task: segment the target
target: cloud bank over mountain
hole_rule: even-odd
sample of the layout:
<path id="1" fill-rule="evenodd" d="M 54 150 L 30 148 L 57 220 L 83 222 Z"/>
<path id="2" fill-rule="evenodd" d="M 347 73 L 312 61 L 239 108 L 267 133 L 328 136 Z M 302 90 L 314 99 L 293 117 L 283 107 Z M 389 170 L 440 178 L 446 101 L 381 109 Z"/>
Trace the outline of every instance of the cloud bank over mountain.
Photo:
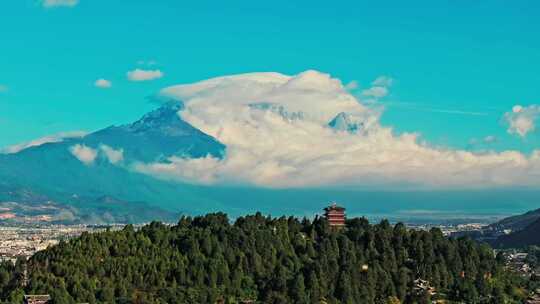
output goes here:
<path id="1" fill-rule="evenodd" d="M 540 184 L 540 150 L 527 155 L 516 151 L 474 153 L 467 151 L 433 147 L 421 140 L 418 133 L 395 134 L 390 127 L 381 125 L 379 121 L 383 109 L 372 104 L 368 106 L 350 93 L 340 80 L 316 71 L 307 71 L 291 77 L 277 73 L 255 73 L 221 77 L 190 84 L 175 86 L 163 89 L 160 96 L 182 102 L 184 106 L 178 113 L 184 120 L 226 145 L 226 154 L 222 159 L 209 156 L 202 158 L 170 157 L 165 161 L 134 164 L 135 170 L 161 178 L 207 184 L 243 184 L 277 188 L 333 186 L 347 186 L 397 188 L 473 188 L 519 186 L 536 186 Z M 389 78 L 375 80 L 374 85 L 387 87 L 391 85 Z"/>

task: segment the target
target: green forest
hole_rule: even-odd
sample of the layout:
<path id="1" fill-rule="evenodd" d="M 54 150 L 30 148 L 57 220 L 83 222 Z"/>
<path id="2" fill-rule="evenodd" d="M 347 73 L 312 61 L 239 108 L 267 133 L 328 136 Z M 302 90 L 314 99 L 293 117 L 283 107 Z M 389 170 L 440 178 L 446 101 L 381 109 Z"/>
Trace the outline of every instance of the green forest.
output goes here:
<path id="1" fill-rule="evenodd" d="M 225 214 L 217 213 L 198 217 L 182 217 L 176 226 L 154 222 L 139 229 L 129 225 L 121 230 L 96 233 L 87 233 L 36 254 L 26 262 L 22 260 L 13 265 L 5 263 L 0 266 L 0 299 L 5 303 L 22 303 L 23 294 L 50 294 L 54 303 L 342 303 L 350 304 L 399 303 L 431 303 L 437 299 L 442 303 L 523 303 L 532 282 L 504 270 L 502 255 L 496 257 L 490 247 L 465 238 L 448 240 L 438 228 L 427 231 L 409 230 L 402 224 L 391 225 L 385 220 L 372 226 L 365 218 L 348 219 L 344 229 L 337 230 L 329 227 L 325 219 L 317 217 L 313 220 L 290 217 L 273 218 L 257 214 L 238 218 L 233 223 Z M 424 284 L 423 289 L 418 286 L 419 278 Z"/>

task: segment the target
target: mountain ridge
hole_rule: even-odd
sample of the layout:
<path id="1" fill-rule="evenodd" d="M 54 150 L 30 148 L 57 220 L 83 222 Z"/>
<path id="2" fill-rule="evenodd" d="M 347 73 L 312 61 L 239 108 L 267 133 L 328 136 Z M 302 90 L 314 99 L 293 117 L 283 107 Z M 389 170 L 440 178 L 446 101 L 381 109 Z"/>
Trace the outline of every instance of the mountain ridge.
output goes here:
<path id="1" fill-rule="evenodd" d="M 537 210 L 532 210 L 527 212 L 523 214 L 513 216 L 505 218 L 493 224 L 489 225 L 489 228 L 496 230 L 507 230 L 518 231 L 524 229 L 528 226 L 533 223 L 540 218 L 540 209 L 535 209 Z"/>
<path id="2" fill-rule="evenodd" d="M 540 245 L 540 218 L 539 218 L 522 230 L 514 232 L 510 234 L 501 236 L 495 241 L 495 246 L 500 247 L 510 247 L 514 248 L 519 247 L 523 247 L 535 245 Z"/>
<path id="3" fill-rule="evenodd" d="M 50 201 L 54 201 L 70 207 L 87 204 L 93 204 L 99 207 L 99 198 L 106 196 L 114 197 L 123 202 L 131 202 L 135 204 L 144 204 L 161 212 L 164 216 L 167 212 L 155 204 L 158 198 L 162 199 L 165 206 L 186 198 L 190 202 L 195 203 L 196 196 L 199 204 L 188 207 L 193 211 L 206 204 L 203 196 L 198 194 L 196 187 L 188 185 L 179 185 L 157 179 L 131 170 L 130 162 L 150 162 L 163 161 L 172 156 L 196 158 L 209 155 L 220 158 L 224 155 L 226 147 L 212 137 L 200 131 L 181 119 L 177 113 L 179 108 L 167 105 L 149 113 L 139 120 L 131 124 L 109 127 L 89 134 L 81 138 L 71 138 L 58 142 L 34 146 L 12 154 L 0 154 L 0 180 L 4 181 L 3 186 L 5 190 L 0 200 L 21 199 L 9 194 L 24 191 L 35 193 L 31 198 L 21 202 L 26 204 Z M 95 158 L 86 163 L 76 158 L 72 149 L 77 146 L 95 151 Z M 119 154 L 117 162 L 113 162 L 100 150 L 105 145 Z M 121 218 L 127 218 L 121 214 L 130 212 L 128 207 L 125 212 L 117 210 Z M 83 202 L 74 197 L 86 198 Z"/>

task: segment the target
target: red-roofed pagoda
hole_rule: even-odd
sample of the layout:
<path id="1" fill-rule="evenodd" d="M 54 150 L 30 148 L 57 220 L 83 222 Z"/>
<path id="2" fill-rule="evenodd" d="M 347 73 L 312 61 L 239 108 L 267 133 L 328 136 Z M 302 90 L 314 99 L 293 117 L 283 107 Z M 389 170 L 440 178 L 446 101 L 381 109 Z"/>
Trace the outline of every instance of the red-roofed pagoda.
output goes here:
<path id="1" fill-rule="evenodd" d="M 345 225 L 345 208 L 339 206 L 335 203 L 331 203 L 333 204 L 329 206 L 324 209 L 325 213 L 325 217 L 331 227 L 336 228 L 343 228 Z"/>

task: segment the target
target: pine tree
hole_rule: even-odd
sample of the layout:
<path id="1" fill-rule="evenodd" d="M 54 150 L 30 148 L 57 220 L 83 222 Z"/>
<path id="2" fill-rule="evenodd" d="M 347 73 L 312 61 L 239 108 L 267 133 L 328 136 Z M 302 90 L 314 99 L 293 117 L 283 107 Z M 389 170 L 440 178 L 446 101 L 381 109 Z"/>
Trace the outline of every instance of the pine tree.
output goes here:
<path id="1" fill-rule="evenodd" d="M 296 303 L 307 303 L 308 301 L 305 287 L 304 278 L 302 274 L 298 274 L 295 279 L 294 282 L 291 293 L 291 297 L 295 302 Z"/>

